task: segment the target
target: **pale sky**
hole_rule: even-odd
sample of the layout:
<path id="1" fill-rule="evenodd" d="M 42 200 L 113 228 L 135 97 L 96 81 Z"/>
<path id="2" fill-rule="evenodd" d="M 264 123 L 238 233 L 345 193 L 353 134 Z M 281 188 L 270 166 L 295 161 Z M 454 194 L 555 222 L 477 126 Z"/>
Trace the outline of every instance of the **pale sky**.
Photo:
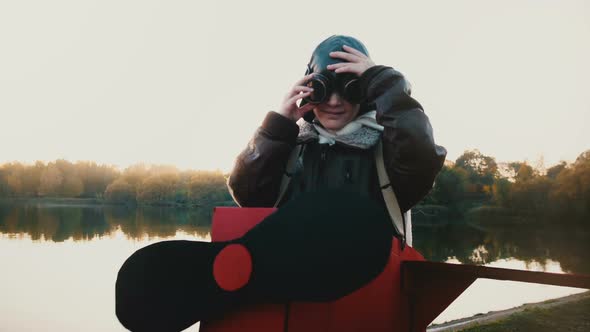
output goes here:
<path id="1" fill-rule="evenodd" d="M 123 168 L 139 162 L 174 165 L 182 169 L 231 169 L 235 156 L 243 149 L 267 112 L 278 108 L 287 90 L 302 76 L 314 46 L 334 33 L 354 36 L 363 41 L 375 63 L 392 66 L 405 74 L 412 84 L 414 97 L 422 104 L 434 128 L 436 142 L 449 150 L 447 159 L 454 160 L 465 150 L 476 148 L 500 162 L 529 160 L 533 164 L 543 155 L 546 167 L 563 160 L 570 162 L 590 146 L 590 1 L 507 0 L 503 1 L 179 1 L 33 0 L 0 2 L 0 163 L 16 161 L 90 160 Z"/>

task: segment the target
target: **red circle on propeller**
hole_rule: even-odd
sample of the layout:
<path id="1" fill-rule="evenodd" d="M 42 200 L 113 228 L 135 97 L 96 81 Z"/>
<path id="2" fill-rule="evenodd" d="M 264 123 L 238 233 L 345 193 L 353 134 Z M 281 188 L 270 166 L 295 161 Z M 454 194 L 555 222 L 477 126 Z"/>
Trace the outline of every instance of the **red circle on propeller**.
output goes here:
<path id="1" fill-rule="evenodd" d="M 252 270 L 252 261 L 251 256 L 246 247 L 240 244 L 230 244 L 220 251 L 215 258 L 213 266 L 213 274 L 216 282 L 221 289 L 228 291 L 234 291 L 239 289 L 246 285 L 250 278 Z"/>

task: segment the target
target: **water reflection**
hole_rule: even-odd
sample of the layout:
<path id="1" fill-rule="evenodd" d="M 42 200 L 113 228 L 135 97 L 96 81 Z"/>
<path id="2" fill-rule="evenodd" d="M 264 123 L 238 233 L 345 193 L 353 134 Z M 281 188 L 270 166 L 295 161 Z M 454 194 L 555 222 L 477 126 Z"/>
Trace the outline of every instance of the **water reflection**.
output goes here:
<path id="1" fill-rule="evenodd" d="M 500 225 L 493 227 L 480 227 L 475 225 L 462 223 L 456 223 L 437 227 L 414 227 L 414 245 L 427 259 L 435 261 L 445 261 L 451 258 L 465 264 L 477 264 L 484 265 L 498 260 L 515 258 L 529 264 L 538 264 L 544 267 L 551 261 L 559 262 L 564 272 L 590 274 L 590 229 L 571 225 L 566 226 L 538 225 L 533 224 L 523 225 Z"/>
<path id="2" fill-rule="evenodd" d="M 119 229 L 130 239 L 141 239 L 145 237 L 172 237 L 179 231 L 205 238 L 209 235 L 210 223 L 213 207 L 207 207 L 196 209 L 175 209 L 160 207 L 146 207 L 130 208 L 123 206 L 69 206 L 17 204 L 15 205 L 0 205 L 0 233 L 26 235 L 35 241 L 43 240 L 57 242 L 62 242 L 69 239 L 76 241 L 87 241 L 97 237 L 109 236 Z"/>
<path id="3" fill-rule="evenodd" d="M 548 261 L 558 261 L 565 272 L 590 274 L 590 229 L 570 225 L 566 227 L 553 227 L 549 225 L 535 225 L 534 221 L 516 225 L 506 224 L 482 227 L 462 222 L 447 223 L 438 227 L 429 222 L 427 227 L 420 227 L 420 220 L 416 220 L 414 232 L 414 245 L 427 259 L 435 261 L 446 261 L 452 258 L 462 263 L 477 264 L 488 264 L 495 261 L 512 258 L 531 263 L 537 263 L 544 267 Z M 154 237 L 166 238 L 175 236 L 178 231 L 204 238 L 208 238 L 213 207 L 194 209 L 179 209 L 160 207 L 148 207 L 130 208 L 123 206 L 72 206 L 15 204 L 17 205 L 0 205 L 0 233 L 11 234 L 25 234 L 35 241 L 42 240 L 60 242 L 70 239 L 77 241 L 87 241 L 97 237 L 109 236 L 119 229 L 130 239 L 138 239 Z"/>

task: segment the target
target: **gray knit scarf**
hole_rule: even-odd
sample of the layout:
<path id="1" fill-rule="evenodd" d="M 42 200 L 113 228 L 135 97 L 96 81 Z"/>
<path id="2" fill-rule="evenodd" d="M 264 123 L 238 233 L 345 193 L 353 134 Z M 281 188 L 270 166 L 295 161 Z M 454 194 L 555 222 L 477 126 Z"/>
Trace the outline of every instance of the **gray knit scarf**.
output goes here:
<path id="1" fill-rule="evenodd" d="M 383 127 L 376 122 L 376 111 L 370 111 L 358 117 L 343 128 L 334 134 L 331 133 L 322 128 L 319 123 L 315 123 L 311 124 L 301 119 L 298 123 L 300 130 L 297 140 L 298 143 L 306 142 L 317 139 L 320 144 L 327 144 L 332 145 L 338 142 L 346 145 L 363 149 L 367 149 L 375 145 L 380 138 Z"/>

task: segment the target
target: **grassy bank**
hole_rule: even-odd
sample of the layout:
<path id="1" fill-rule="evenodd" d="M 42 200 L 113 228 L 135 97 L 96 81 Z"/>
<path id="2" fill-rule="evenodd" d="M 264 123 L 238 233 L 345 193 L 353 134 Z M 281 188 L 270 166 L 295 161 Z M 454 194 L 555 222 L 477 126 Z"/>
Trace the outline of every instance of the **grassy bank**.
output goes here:
<path id="1" fill-rule="evenodd" d="M 531 331 L 539 332 L 568 331 L 590 331 L 590 291 L 560 299 L 551 300 L 539 303 L 529 304 L 519 308 L 511 309 L 512 313 L 497 319 L 486 319 L 486 316 L 491 316 L 495 313 L 483 315 L 473 323 L 467 324 L 465 328 L 436 329 L 440 331 L 486 332 L 514 331 L 512 332 Z"/>

